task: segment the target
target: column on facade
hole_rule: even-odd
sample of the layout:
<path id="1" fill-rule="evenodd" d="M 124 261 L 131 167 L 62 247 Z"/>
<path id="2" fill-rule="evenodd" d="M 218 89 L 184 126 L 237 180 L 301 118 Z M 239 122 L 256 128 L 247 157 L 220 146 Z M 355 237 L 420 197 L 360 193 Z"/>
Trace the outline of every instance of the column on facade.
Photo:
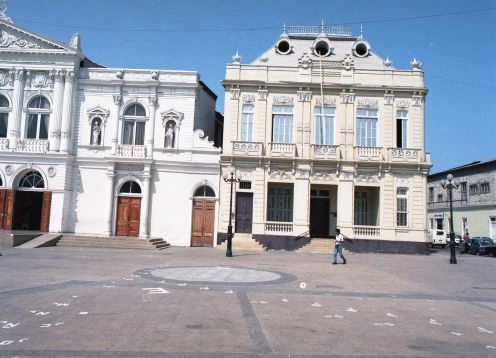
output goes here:
<path id="1" fill-rule="evenodd" d="M 148 226 L 149 218 L 149 207 L 150 185 L 151 175 L 150 170 L 150 166 L 145 164 L 145 169 L 142 177 L 143 183 L 143 188 L 141 205 L 140 216 L 140 223 L 139 236 L 142 238 L 149 238 L 149 224 Z"/>
<path id="2" fill-rule="evenodd" d="M 309 171 L 303 170 L 297 170 L 294 185 L 294 198 L 293 213 L 294 233 L 296 236 L 304 233 L 309 230 L 309 206 L 310 202 L 309 193 Z"/>
<path id="3" fill-rule="evenodd" d="M 343 233 L 348 236 L 353 237 L 353 223 L 354 195 L 353 176 L 352 172 L 341 172 L 340 176 L 345 178 L 340 179 L 339 184 L 337 196 L 337 206 L 338 210 L 337 215 L 337 227 L 340 228 Z"/>
<path id="4" fill-rule="evenodd" d="M 106 184 L 107 200 L 107 204 L 106 202 L 107 207 L 106 214 L 107 212 L 106 223 L 105 227 L 106 229 L 105 234 L 109 236 L 113 235 L 113 215 L 114 193 L 114 180 L 115 174 L 113 166 L 108 168 L 106 172 L 107 180 Z"/>
<path id="5" fill-rule="evenodd" d="M 148 128 L 145 130 L 145 134 L 146 156 L 148 157 L 153 157 L 154 138 L 155 124 L 156 108 L 157 98 L 156 94 L 149 97 L 150 112 L 150 116 Z M 177 141 L 177 135 L 176 137 L 176 143 Z"/>
<path id="6" fill-rule="evenodd" d="M 49 151 L 59 151 L 60 147 L 62 110 L 63 105 L 64 85 L 63 83 L 64 79 L 64 74 L 62 70 L 57 70 L 53 72 L 54 80 L 53 105 L 53 109 L 51 117 L 49 123 L 49 132 L 50 142 Z"/>
<path id="7" fill-rule="evenodd" d="M 20 136 L 20 131 L 22 114 L 23 96 L 23 89 L 24 69 L 13 69 L 14 81 L 14 87 L 12 101 L 12 119 L 8 121 L 8 127 L 9 149 L 13 150 L 17 148 L 18 141 Z"/>
<path id="8" fill-rule="evenodd" d="M 113 123 L 114 127 L 114 130 L 112 136 L 112 145 L 111 154 L 116 156 L 117 152 L 118 137 L 119 125 L 119 115 L 120 107 L 122 99 L 122 97 L 119 93 L 119 95 L 115 95 L 113 96 L 114 102 L 114 109 L 115 115 Z"/>
<path id="9" fill-rule="evenodd" d="M 61 129 L 61 136 L 60 151 L 65 152 L 69 152 L 70 145 L 71 141 L 71 121 L 73 110 L 74 87 L 75 73 L 74 71 L 67 71 L 65 78 L 65 82 L 63 106 L 62 118 Z"/>

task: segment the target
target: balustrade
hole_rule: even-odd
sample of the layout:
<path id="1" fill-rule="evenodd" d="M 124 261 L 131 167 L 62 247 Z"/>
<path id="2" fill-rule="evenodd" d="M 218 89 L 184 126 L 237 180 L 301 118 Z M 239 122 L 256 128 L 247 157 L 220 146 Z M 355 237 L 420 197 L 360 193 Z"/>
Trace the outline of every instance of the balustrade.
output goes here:
<path id="1" fill-rule="evenodd" d="M 233 141 L 233 154 L 236 155 L 258 156 L 262 156 L 263 143 L 259 142 L 249 142 Z"/>
<path id="2" fill-rule="evenodd" d="M 286 157 L 293 158 L 295 157 L 296 149 L 296 145 L 292 143 L 269 143 L 270 152 L 270 156 L 273 157 Z"/>
<path id="3" fill-rule="evenodd" d="M 293 232 L 293 224 L 291 223 L 271 222 L 266 222 L 265 225 L 265 231 L 270 232 Z"/>
<path id="4" fill-rule="evenodd" d="M 146 156 L 146 146 L 142 145 L 118 145 L 117 148 L 116 152 L 116 156 L 120 157 L 139 158 L 145 158 Z"/>
<path id="5" fill-rule="evenodd" d="M 380 227 L 376 226 L 369 226 L 355 225 L 353 228 L 353 232 L 356 237 L 380 237 Z"/>
<path id="6" fill-rule="evenodd" d="M 38 139 L 19 139 L 17 149 L 18 151 L 27 152 L 40 153 L 44 153 L 48 152 L 49 148 L 49 142 L 48 140 Z"/>

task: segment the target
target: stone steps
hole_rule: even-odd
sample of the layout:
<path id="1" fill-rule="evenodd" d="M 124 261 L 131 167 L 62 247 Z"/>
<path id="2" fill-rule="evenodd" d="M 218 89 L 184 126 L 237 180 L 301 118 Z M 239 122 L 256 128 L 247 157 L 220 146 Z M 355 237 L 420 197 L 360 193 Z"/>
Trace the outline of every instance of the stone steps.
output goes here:
<path id="1" fill-rule="evenodd" d="M 265 248 L 258 242 L 252 238 L 252 234 L 245 234 L 235 233 L 232 242 L 232 250 L 251 251 L 265 251 Z M 222 244 L 217 246 L 217 248 L 223 250 L 227 250 L 227 239 Z"/>
<path id="2" fill-rule="evenodd" d="M 63 235 L 57 244 L 57 246 L 66 247 L 80 247 L 103 248 L 137 249 L 150 250 L 161 250 L 170 247 L 170 244 L 160 238 L 142 239 L 131 237 L 101 237 L 85 236 Z"/>
<path id="3" fill-rule="evenodd" d="M 312 239 L 311 239 L 310 243 L 296 250 L 296 252 L 301 253 L 327 253 L 329 254 L 333 252 L 335 245 L 335 241 L 331 239 L 324 239 L 314 238 Z"/>

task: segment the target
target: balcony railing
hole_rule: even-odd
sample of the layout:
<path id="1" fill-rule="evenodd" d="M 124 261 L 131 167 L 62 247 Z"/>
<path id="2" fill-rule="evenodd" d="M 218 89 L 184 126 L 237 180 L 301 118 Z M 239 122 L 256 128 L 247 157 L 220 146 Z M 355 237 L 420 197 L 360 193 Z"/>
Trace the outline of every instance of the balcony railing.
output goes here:
<path id="1" fill-rule="evenodd" d="M 382 150 L 383 152 L 382 147 L 366 147 L 358 146 L 354 148 L 355 152 L 355 160 L 364 160 L 379 161 L 383 159 Z"/>
<path id="2" fill-rule="evenodd" d="M 27 152 L 40 153 L 44 153 L 48 152 L 49 148 L 49 142 L 48 140 L 38 139 L 20 139 L 18 142 L 17 151 Z"/>
<path id="3" fill-rule="evenodd" d="M 272 157 L 287 158 L 294 158 L 296 153 L 296 145 L 292 143 L 269 143 L 270 156 Z"/>
<path id="4" fill-rule="evenodd" d="M 355 225 L 353 228 L 353 232 L 356 237 L 380 237 L 380 227 L 375 226 L 371 226 Z"/>
<path id="5" fill-rule="evenodd" d="M 251 142 L 233 141 L 233 154 L 235 155 L 239 155 L 259 157 L 262 156 L 263 150 L 263 143 L 259 142 Z"/>
<path id="6" fill-rule="evenodd" d="M 0 138 L 0 150 L 3 151 L 8 150 L 9 146 L 9 139 L 7 138 Z"/>
<path id="7" fill-rule="evenodd" d="M 336 160 L 338 157 L 338 146 L 334 145 L 327 145 L 313 144 L 311 145 L 312 151 L 312 158 L 315 159 L 328 160 L 326 159 Z"/>
<path id="8" fill-rule="evenodd" d="M 265 231 L 270 232 L 293 232 L 293 225 L 292 223 L 272 222 L 266 222 L 265 225 Z"/>
<path id="9" fill-rule="evenodd" d="M 117 147 L 116 156 L 120 157 L 137 158 L 145 158 L 146 156 L 146 146 L 142 145 L 118 145 Z"/>
<path id="10" fill-rule="evenodd" d="M 389 155 L 390 161 L 395 162 L 416 162 L 421 161 L 421 152 L 419 149 L 397 148 L 389 148 Z"/>

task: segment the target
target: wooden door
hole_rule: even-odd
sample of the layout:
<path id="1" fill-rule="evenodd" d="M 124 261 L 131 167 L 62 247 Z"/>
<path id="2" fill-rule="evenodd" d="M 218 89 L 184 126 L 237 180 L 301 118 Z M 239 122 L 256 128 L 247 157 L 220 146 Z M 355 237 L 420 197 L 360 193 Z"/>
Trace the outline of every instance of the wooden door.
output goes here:
<path id="1" fill-rule="evenodd" d="M 240 233 L 252 233 L 252 227 L 253 205 L 253 193 L 237 192 L 236 195 L 235 232 Z"/>
<path id="2" fill-rule="evenodd" d="M 15 191 L 13 190 L 6 190 L 5 204 L 4 211 L 4 227 L 2 227 L 6 230 L 12 230 L 13 224 L 14 209 L 15 197 Z"/>
<path id="3" fill-rule="evenodd" d="M 52 193 L 48 191 L 47 192 L 43 192 L 42 205 L 41 217 L 40 226 L 40 231 L 44 232 L 48 232 L 49 230 L 50 215 L 51 203 L 51 197 Z"/>
<path id="4" fill-rule="evenodd" d="M 0 190 L 0 229 L 4 229 L 4 225 L 6 220 L 6 207 L 7 191 L 5 190 Z"/>
<path id="5" fill-rule="evenodd" d="M 310 236 L 314 238 L 325 238 L 329 237 L 329 198 L 311 198 L 310 203 Z"/>
<path id="6" fill-rule="evenodd" d="M 139 235 L 140 218 L 141 198 L 137 197 L 118 197 L 117 211 L 116 230 L 116 236 L 131 236 L 138 237 Z"/>
<path id="7" fill-rule="evenodd" d="M 191 246 L 196 247 L 213 247 L 215 214 L 215 200 L 193 199 L 192 226 L 192 231 Z"/>

